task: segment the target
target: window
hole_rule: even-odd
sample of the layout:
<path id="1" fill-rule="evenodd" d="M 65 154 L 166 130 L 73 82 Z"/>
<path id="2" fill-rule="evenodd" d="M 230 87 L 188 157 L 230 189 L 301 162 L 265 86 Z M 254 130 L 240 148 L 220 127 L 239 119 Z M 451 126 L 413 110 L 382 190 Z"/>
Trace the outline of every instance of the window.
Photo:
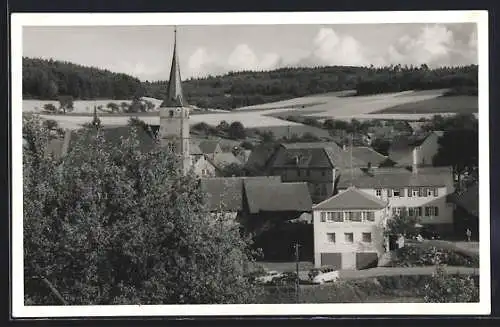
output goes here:
<path id="1" fill-rule="evenodd" d="M 168 144 L 168 147 L 169 151 L 174 152 L 176 152 L 176 144 L 171 142 Z"/>
<path id="2" fill-rule="evenodd" d="M 429 197 L 433 195 L 433 189 L 429 188 L 425 189 L 427 190 L 427 196 Z"/>
<path id="3" fill-rule="evenodd" d="M 353 243 L 353 233 L 344 233 L 345 241 L 347 243 Z"/>
<path id="4" fill-rule="evenodd" d="M 327 233 L 327 238 L 329 242 L 334 243 L 336 242 L 336 238 L 335 235 L 336 237 L 335 233 Z"/>
<path id="5" fill-rule="evenodd" d="M 430 207 L 425 207 L 425 216 L 438 216 L 439 214 L 439 208 L 434 206 Z"/>
<path id="6" fill-rule="evenodd" d="M 169 112 L 169 116 L 171 119 L 174 115 L 174 114 L 173 110 L 170 110 Z"/>
<path id="7" fill-rule="evenodd" d="M 326 212 L 321 212 L 320 215 L 320 221 L 322 222 L 326 222 Z"/>
<path id="8" fill-rule="evenodd" d="M 367 243 L 371 243 L 372 241 L 372 237 L 371 233 L 367 232 L 368 233 L 362 233 L 362 242 Z"/>
<path id="9" fill-rule="evenodd" d="M 435 197 L 439 196 L 438 195 L 438 188 L 434 188 L 433 191 Z"/>
<path id="10" fill-rule="evenodd" d="M 394 189 L 393 192 L 393 196 L 396 197 L 403 197 L 404 195 L 404 189 Z"/>
<path id="11" fill-rule="evenodd" d="M 418 191 L 419 192 L 418 195 L 420 197 L 424 197 L 425 192 L 424 194 L 425 189 L 423 188 L 419 188 Z"/>
<path id="12" fill-rule="evenodd" d="M 328 212 L 327 216 L 327 220 L 330 222 L 342 222 L 344 221 L 343 216 L 343 212 Z"/>
<path id="13" fill-rule="evenodd" d="M 365 221 L 369 221 L 371 222 L 375 221 L 375 213 L 372 211 L 367 211 L 365 212 L 364 213 L 364 217 Z"/>
<path id="14" fill-rule="evenodd" d="M 326 171 L 321 171 L 321 174 L 323 177 L 326 176 Z"/>
<path id="15" fill-rule="evenodd" d="M 376 189 L 376 195 L 377 197 L 381 197 L 382 195 L 382 190 L 380 189 Z"/>
<path id="16" fill-rule="evenodd" d="M 362 220 L 362 213 L 360 212 L 348 212 L 347 215 L 349 221 L 357 222 L 361 222 Z"/>
<path id="17" fill-rule="evenodd" d="M 416 214 L 415 214 L 416 216 L 421 217 L 422 215 L 422 207 L 416 207 L 415 210 Z"/>
<path id="18" fill-rule="evenodd" d="M 412 193 L 414 197 L 418 197 L 419 195 L 419 189 L 417 188 L 413 188 L 412 191 Z"/>
<path id="19" fill-rule="evenodd" d="M 408 211 L 409 216 L 412 217 L 414 216 L 414 208 L 410 207 Z"/>
<path id="20" fill-rule="evenodd" d="M 392 189 L 387 189 L 387 196 L 390 197 L 392 196 Z"/>
<path id="21" fill-rule="evenodd" d="M 398 214 L 398 208 L 392 208 L 392 215 L 394 216 Z"/>

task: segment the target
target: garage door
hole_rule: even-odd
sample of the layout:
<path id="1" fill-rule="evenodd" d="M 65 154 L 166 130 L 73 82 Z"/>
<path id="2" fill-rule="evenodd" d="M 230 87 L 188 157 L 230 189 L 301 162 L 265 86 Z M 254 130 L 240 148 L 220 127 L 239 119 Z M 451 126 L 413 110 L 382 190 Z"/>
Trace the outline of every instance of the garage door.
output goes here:
<path id="1" fill-rule="evenodd" d="M 378 261 L 378 257 L 377 253 L 373 252 L 375 253 L 356 253 L 356 269 L 365 269 L 377 267 Z"/>
<path id="2" fill-rule="evenodd" d="M 324 266 L 332 266 L 332 267 L 337 269 L 341 269 L 342 263 L 342 257 L 341 253 L 321 253 L 321 265 Z"/>

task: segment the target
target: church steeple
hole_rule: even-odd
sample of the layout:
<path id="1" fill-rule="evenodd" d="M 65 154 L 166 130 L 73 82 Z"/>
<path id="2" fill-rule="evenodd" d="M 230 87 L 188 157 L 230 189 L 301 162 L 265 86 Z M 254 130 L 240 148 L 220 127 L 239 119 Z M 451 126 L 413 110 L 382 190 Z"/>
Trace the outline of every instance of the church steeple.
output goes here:
<path id="1" fill-rule="evenodd" d="M 162 107 L 184 107 L 185 103 L 183 95 L 182 88 L 180 70 L 179 62 L 177 52 L 177 31 L 175 26 L 174 29 L 174 45 L 172 61 L 170 74 L 168 87 L 167 91 L 167 95 L 165 99 L 162 104 Z"/>

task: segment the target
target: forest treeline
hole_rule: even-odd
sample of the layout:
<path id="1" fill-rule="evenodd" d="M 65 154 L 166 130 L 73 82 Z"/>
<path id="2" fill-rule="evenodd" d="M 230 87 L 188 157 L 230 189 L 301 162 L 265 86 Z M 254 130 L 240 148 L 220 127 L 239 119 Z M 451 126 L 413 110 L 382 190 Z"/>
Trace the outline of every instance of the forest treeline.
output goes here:
<path id="1" fill-rule="evenodd" d="M 271 71 L 251 71 L 233 72 L 220 76 L 212 76 L 185 80 L 183 84 L 185 96 L 190 104 L 203 108 L 231 109 L 244 106 L 260 104 L 315 94 L 349 90 L 356 90 L 359 95 L 415 90 L 450 88 L 449 94 L 460 94 L 477 95 L 478 65 L 432 69 L 425 65 L 411 66 L 392 65 L 385 67 L 358 67 L 340 66 L 305 68 L 283 68 Z M 126 100 L 144 96 L 162 99 L 165 95 L 167 81 L 142 81 L 129 75 L 92 67 L 88 67 L 68 62 L 23 57 L 23 98 L 28 99 L 55 100 L 60 96 L 70 96 L 75 99 L 105 99 Z"/>

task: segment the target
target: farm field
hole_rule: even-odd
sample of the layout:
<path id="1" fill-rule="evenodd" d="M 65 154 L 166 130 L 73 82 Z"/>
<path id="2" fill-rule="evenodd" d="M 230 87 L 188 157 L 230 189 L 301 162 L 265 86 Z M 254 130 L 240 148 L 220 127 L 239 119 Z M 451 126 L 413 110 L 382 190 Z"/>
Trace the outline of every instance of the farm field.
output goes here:
<path id="1" fill-rule="evenodd" d="M 412 103 L 407 103 L 387 108 L 374 112 L 375 113 L 407 114 L 420 113 L 431 113 L 435 114 L 442 113 L 478 113 L 478 96 L 445 96 Z"/>
<path id="2" fill-rule="evenodd" d="M 328 137 L 327 133 L 317 128 L 283 120 L 277 117 L 293 115 L 309 116 L 313 118 L 324 119 L 330 118 L 348 120 L 353 118 L 360 119 L 388 119 L 417 120 L 421 118 L 430 118 L 436 114 L 447 115 L 453 115 L 455 111 L 452 103 L 456 103 L 458 108 L 470 106 L 461 104 L 454 96 L 438 98 L 447 90 L 427 90 L 425 91 L 413 91 L 365 96 L 349 96 L 338 92 L 305 97 L 261 105 L 240 108 L 231 112 L 193 112 L 190 119 L 192 124 L 204 122 L 210 125 L 218 125 L 223 119 L 229 123 L 240 120 L 246 128 L 257 128 L 261 130 L 271 130 L 278 137 L 294 134 L 300 135 L 309 132 L 321 137 Z M 122 103 L 128 101 L 114 100 L 99 100 L 95 101 L 75 101 L 75 111 L 68 115 L 42 115 L 43 118 L 56 120 L 64 128 L 74 129 L 89 121 L 94 105 L 105 107 L 110 102 Z M 111 114 L 101 113 L 101 122 L 106 125 L 117 126 L 126 124 L 131 114 Z M 58 103 L 53 101 L 23 100 L 23 111 L 37 111 L 36 108 L 42 108 L 44 103 Z M 159 117 L 154 112 L 145 114 L 133 115 L 150 124 L 158 124 Z M 383 110 L 405 107 L 410 108 L 423 108 L 412 111 L 408 109 L 404 112 L 387 112 Z M 433 112 L 426 109 L 425 103 L 435 103 L 440 111 Z M 442 102 L 447 103 L 448 107 L 440 107 L 436 104 Z"/>

